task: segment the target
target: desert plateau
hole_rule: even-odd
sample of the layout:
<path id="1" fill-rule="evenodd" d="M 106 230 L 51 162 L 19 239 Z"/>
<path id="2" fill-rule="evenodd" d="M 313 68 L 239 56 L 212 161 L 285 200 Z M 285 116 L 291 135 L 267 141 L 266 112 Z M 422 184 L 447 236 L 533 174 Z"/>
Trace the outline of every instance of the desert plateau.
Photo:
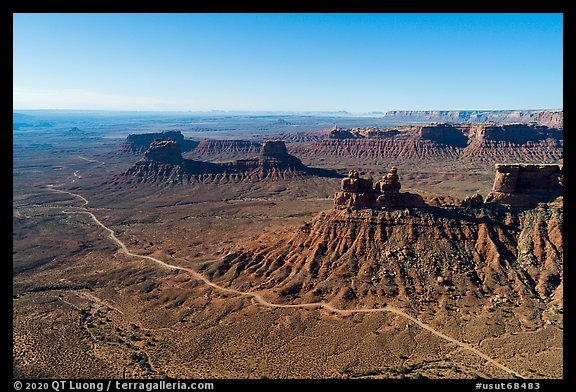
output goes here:
<path id="1" fill-rule="evenodd" d="M 378 118 L 266 117 L 238 118 L 242 132 L 204 131 L 188 125 L 194 118 L 150 119 L 137 125 L 143 132 L 119 135 L 133 119 L 119 119 L 105 131 L 97 127 L 109 118 L 49 117 L 38 120 L 31 114 L 23 114 L 28 125 L 14 131 L 13 204 L 13 244 L 14 378 L 83 378 L 557 378 L 562 378 L 563 283 L 562 113 L 548 112 L 529 117 L 532 122 L 484 122 L 409 122 L 375 126 L 362 123 L 386 122 L 394 113 Z M 437 112 L 433 120 L 454 120 Z"/>

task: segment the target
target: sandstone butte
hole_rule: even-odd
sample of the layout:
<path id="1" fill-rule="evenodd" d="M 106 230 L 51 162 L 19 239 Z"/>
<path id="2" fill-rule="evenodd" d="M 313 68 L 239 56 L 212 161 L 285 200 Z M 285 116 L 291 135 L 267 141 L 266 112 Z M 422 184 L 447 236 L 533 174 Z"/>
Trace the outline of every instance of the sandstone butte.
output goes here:
<path id="1" fill-rule="evenodd" d="M 198 142 L 187 139 L 185 139 L 183 134 L 179 131 L 162 131 L 164 132 L 139 134 L 131 134 L 127 136 L 126 141 L 119 146 L 118 151 L 122 153 L 134 155 L 140 155 L 148 151 L 152 143 L 156 140 L 173 140 L 179 143 L 181 151 L 185 152 L 194 149 L 198 144 Z"/>
<path id="2" fill-rule="evenodd" d="M 400 126 L 396 128 L 379 128 L 375 127 L 342 129 L 334 125 L 330 130 L 292 133 L 286 132 L 268 136 L 270 141 L 282 139 L 291 144 L 291 152 L 301 157 L 341 157 L 365 160 L 384 159 L 397 161 L 412 160 L 463 160 L 499 162 L 508 159 L 523 162 L 554 163 L 563 157 L 563 131 L 561 122 L 557 127 L 548 126 L 530 122 L 502 124 L 492 122 L 468 123 L 438 123 Z M 186 158 L 202 160 L 220 160 L 258 156 L 263 145 L 255 141 L 239 140 L 209 140 L 195 141 L 187 139 L 178 131 L 166 131 L 161 133 L 141 134 L 131 134 L 119 148 L 121 154 L 141 155 L 146 152 L 155 139 L 166 140 L 171 139 L 178 142 Z"/>
<path id="3" fill-rule="evenodd" d="M 563 194 L 563 171 L 561 165 L 553 164 L 496 164 L 496 174 L 493 189 L 483 201 L 481 195 L 476 194 L 466 198 L 460 202 L 460 206 L 465 207 L 499 205 L 511 207 L 535 207 L 539 203 L 550 202 Z M 401 187 L 396 167 L 392 167 L 389 172 L 374 184 L 369 179 L 360 178 L 358 171 L 351 170 L 346 178 L 341 180 L 341 190 L 334 195 L 335 209 L 349 208 L 354 209 L 370 208 L 374 209 L 389 208 L 422 207 L 427 205 L 420 195 L 407 192 L 400 192 Z"/>
<path id="4" fill-rule="evenodd" d="M 397 171 L 393 168 L 376 183 L 360 177 L 358 171 L 350 171 L 348 177 L 341 180 L 341 190 L 334 195 L 334 209 L 320 212 L 314 219 L 298 228 L 288 228 L 272 233 L 265 233 L 229 252 L 222 260 L 203 267 L 203 272 L 212 279 L 232 287 L 263 292 L 270 301 L 297 303 L 328 301 L 345 308 L 391 304 L 452 302 L 455 308 L 488 309 L 495 298 L 517 308 L 522 324 L 532 329 L 541 327 L 544 322 L 543 313 L 533 313 L 562 306 L 563 242 L 562 170 L 556 165 L 498 165 L 493 191 L 484 201 L 480 195 L 472 196 L 453 206 L 443 207 L 427 206 L 419 195 L 402 191 Z"/>
<path id="5" fill-rule="evenodd" d="M 230 162 L 215 163 L 189 159 L 185 159 L 182 155 L 180 142 L 170 139 L 156 139 L 150 145 L 144 156 L 123 174 L 114 177 L 108 182 L 115 183 L 147 183 L 166 184 L 248 182 L 254 181 L 287 179 L 315 175 L 336 176 L 336 174 L 326 170 L 316 169 L 307 167 L 296 157 L 288 153 L 284 141 L 267 141 L 261 147 L 260 152 L 257 158 L 235 160 Z"/>

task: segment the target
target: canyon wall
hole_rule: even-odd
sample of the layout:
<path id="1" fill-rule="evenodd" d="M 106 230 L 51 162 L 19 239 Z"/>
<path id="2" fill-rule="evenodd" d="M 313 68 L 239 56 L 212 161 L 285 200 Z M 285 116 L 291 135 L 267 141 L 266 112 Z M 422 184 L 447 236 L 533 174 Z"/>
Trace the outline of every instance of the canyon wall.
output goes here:
<path id="1" fill-rule="evenodd" d="M 343 157 L 361 160 L 388 159 L 409 160 L 460 160 L 498 162 L 510 160 L 545 163 L 555 163 L 563 158 L 563 130 L 532 124 L 449 124 L 441 123 L 400 127 L 393 129 L 368 128 L 364 129 L 334 129 L 323 139 L 310 144 L 293 148 L 294 153 L 312 159 L 319 156 L 330 157 Z"/>

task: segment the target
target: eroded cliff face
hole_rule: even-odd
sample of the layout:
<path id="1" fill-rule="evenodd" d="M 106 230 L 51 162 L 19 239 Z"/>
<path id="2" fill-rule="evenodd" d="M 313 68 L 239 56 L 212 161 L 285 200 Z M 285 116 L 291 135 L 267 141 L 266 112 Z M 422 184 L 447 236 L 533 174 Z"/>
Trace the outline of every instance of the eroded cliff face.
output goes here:
<path id="1" fill-rule="evenodd" d="M 406 126 L 395 129 L 364 128 L 344 129 L 337 128 L 332 130 L 325 139 L 319 140 L 309 145 L 297 147 L 294 151 L 303 156 L 311 157 L 322 156 L 351 158 L 365 160 L 394 158 L 400 160 L 475 160 L 493 162 L 507 160 L 521 160 L 527 162 L 556 162 L 563 158 L 563 130 L 534 124 L 496 124 L 492 123 L 474 124 L 452 124 L 440 123 L 434 124 Z"/>
<path id="2" fill-rule="evenodd" d="M 175 140 L 169 139 L 164 140 L 156 139 L 151 143 L 149 148 L 144 154 L 143 158 L 138 161 L 123 174 L 114 177 L 111 181 L 114 183 L 124 183 L 175 184 L 185 182 L 195 174 L 206 173 L 216 174 L 225 171 L 217 165 L 206 162 L 187 160 L 182 157 L 181 146 L 179 142 Z"/>
<path id="3" fill-rule="evenodd" d="M 424 209 L 374 210 L 334 210 L 320 214 L 311 222 L 292 232 L 287 231 L 279 239 L 277 235 L 266 235 L 227 256 L 220 262 L 206 268 L 206 273 L 219 282 L 244 290 L 261 291 L 274 301 L 316 302 L 327 300 L 344 307 L 372 306 L 409 301 L 420 305 L 453 300 L 457 307 L 474 306 L 479 312 L 496 300 L 515 306 L 543 311 L 548 305 L 561 306 L 563 270 L 562 265 L 562 208 L 540 208 L 515 212 L 495 209 L 454 207 L 447 209 L 429 207 Z"/>
<path id="4" fill-rule="evenodd" d="M 256 142 L 243 140 L 203 140 L 198 142 L 198 145 L 185 156 L 185 157 L 202 160 L 208 160 L 227 159 L 240 158 L 255 157 L 259 155 L 262 145 Z"/>
<path id="5" fill-rule="evenodd" d="M 181 164 L 183 160 L 181 152 L 181 145 L 178 141 L 170 139 L 163 140 L 157 139 L 150 144 L 149 149 L 145 152 L 144 157 L 145 160 L 167 163 Z"/>
<path id="6" fill-rule="evenodd" d="M 563 110 L 557 110 L 555 111 L 540 111 L 530 114 L 532 120 L 540 124 L 549 126 L 554 128 L 563 129 Z"/>
<path id="7" fill-rule="evenodd" d="M 449 159 L 458 159 L 460 155 L 459 149 L 451 146 L 441 146 L 433 142 L 421 140 L 366 139 L 325 139 L 312 143 L 311 145 L 299 148 L 296 152 L 302 156 L 311 157 L 323 156 L 336 158 L 340 157 L 353 158 L 364 160 L 391 158 L 399 160 L 417 160 L 430 159 L 434 160 Z"/>
<path id="8" fill-rule="evenodd" d="M 524 144 L 528 142 L 536 142 L 549 139 L 557 140 L 561 140 L 564 132 L 558 129 L 540 125 L 515 123 L 513 124 L 489 124 L 472 125 L 468 127 L 461 127 L 462 131 L 466 133 L 469 139 L 476 141 L 500 141 L 518 144 Z"/>

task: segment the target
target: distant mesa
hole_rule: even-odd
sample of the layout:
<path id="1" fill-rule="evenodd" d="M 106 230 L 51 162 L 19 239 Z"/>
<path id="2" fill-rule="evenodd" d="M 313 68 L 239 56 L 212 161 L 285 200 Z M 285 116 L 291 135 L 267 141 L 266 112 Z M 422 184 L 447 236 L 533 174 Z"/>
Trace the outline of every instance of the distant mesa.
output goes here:
<path id="1" fill-rule="evenodd" d="M 435 142 L 439 144 L 449 145 L 458 148 L 465 148 L 469 142 L 469 138 L 466 134 L 465 129 L 457 127 L 452 124 L 444 123 L 436 124 L 418 127 L 418 138 L 422 140 L 427 140 Z"/>
<path id="2" fill-rule="evenodd" d="M 491 121 L 502 123 L 525 123 L 532 122 L 554 128 L 563 129 L 563 110 L 506 110 L 484 111 L 473 110 L 475 111 L 390 111 L 385 114 L 385 118 L 401 121 L 424 122 L 466 122 L 475 123 Z"/>
<path id="3" fill-rule="evenodd" d="M 404 126 L 391 128 L 353 128 L 347 129 L 335 128 L 329 131 L 326 137 L 309 144 L 292 149 L 292 151 L 303 157 L 314 157 L 319 156 L 339 158 L 341 157 L 364 160 L 383 159 L 393 159 L 397 161 L 424 160 L 458 160 L 500 162 L 504 159 L 521 160 L 525 162 L 556 163 L 563 157 L 563 130 L 533 123 L 498 124 L 491 122 L 479 123 L 481 124 L 461 123 L 442 123 Z"/>
<path id="4" fill-rule="evenodd" d="M 283 125 L 285 126 L 296 125 L 282 118 L 278 118 L 273 124 L 274 125 Z"/>
<path id="5" fill-rule="evenodd" d="M 171 139 L 155 139 L 150 145 L 148 150 L 145 152 L 144 157 L 145 160 L 149 160 L 167 163 L 178 164 L 182 164 L 183 160 L 181 150 L 181 146 L 179 142 L 175 140 Z"/>
<path id="6" fill-rule="evenodd" d="M 288 153 L 286 146 L 284 141 L 268 141 L 263 145 L 261 153 L 264 156 L 272 156 L 287 155 Z"/>
<path id="7" fill-rule="evenodd" d="M 564 133 L 558 129 L 549 127 L 544 125 L 515 123 L 507 124 L 485 123 L 486 124 L 471 125 L 468 131 L 468 138 L 472 140 L 483 141 L 489 140 L 492 141 L 504 141 L 519 144 L 524 144 L 530 142 L 535 142 L 547 139 L 561 139 Z"/>
<path id="8" fill-rule="evenodd" d="M 271 135 L 262 135 L 261 139 L 267 141 L 282 140 L 289 144 L 291 153 L 303 158 L 313 159 L 317 157 L 369 160 L 380 159 L 399 161 L 458 160 L 489 162 L 501 162 L 507 159 L 529 163 L 558 163 L 563 157 L 563 130 L 534 123 L 514 123 L 504 124 L 492 122 L 472 123 L 442 123 L 409 125 L 387 128 L 372 127 L 343 129 L 334 124 L 330 129 L 323 131 L 282 132 Z M 253 159 L 260 155 L 262 144 L 252 140 L 209 140 L 195 141 L 187 139 L 178 131 L 167 131 L 159 133 L 129 135 L 124 143 L 118 148 L 121 152 L 133 155 L 143 155 L 154 139 L 171 139 L 179 142 L 184 157 L 188 159 L 217 162 L 221 162 L 236 159 Z"/>
<path id="9" fill-rule="evenodd" d="M 263 144 L 258 158 L 236 160 L 222 163 L 214 163 L 183 158 L 181 149 L 180 142 L 170 139 L 155 139 L 142 158 L 123 174 L 114 178 L 112 183 L 154 183 L 159 184 L 210 183 L 249 182 L 266 180 L 273 181 L 284 179 L 290 179 L 314 175 L 323 176 L 338 177 L 337 173 L 331 171 L 306 167 L 297 157 L 288 153 L 284 141 L 268 141 Z"/>
<path id="10" fill-rule="evenodd" d="M 131 134 L 127 137 L 126 142 L 119 146 L 119 152 L 136 155 L 140 155 L 146 152 L 150 147 L 151 143 L 155 140 L 173 140 L 178 142 L 182 151 L 188 151 L 193 149 L 199 143 L 185 138 L 180 131 L 162 131 L 164 132 L 156 133 Z"/>
<path id="11" fill-rule="evenodd" d="M 487 196 L 485 202 L 515 207 L 533 207 L 542 202 L 549 202 L 563 194 L 563 173 L 561 165 L 529 164 L 496 164 L 496 174 L 492 192 Z"/>
<path id="12" fill-rule="evenodd" d="M 210 160 L 223 159 L 227 159 L 239 157 L 257 157 L 260 153 L 262 146 L 260 143 L 254 141 L 240 140 L 219 140 L 209 139 L 199 141 L 195 147 L 187 152 L 184 152 L 184 156 L 191 159 Z"/>
<path id="13" fill-rule="evenodd" d="M 393 138 L 401 133 L 398 129 L 384 129 L 376 127 L 343 129 L 337 127 L 335 124 L 334 127 L 328 131 L 328 138 L 331 139 L 343 140 L 344 139 L 356 139 L 389 138 Z"/>
<path id="14" fill-rule="evenodd" d="M 84 134 L 85 132 L 77 127 L 74 127 L 67 131 L 68 134 Z"/>
<path id="15" fill-rule="evenodd" d="M 309 168 L 302 163 L 298 158 L 288 153 L 286 146 L 284 141 L 267 141 L 262 145 L 260 154 L 258 158 L 236 160 L 229 163 L 221 163 L 222 166 L 235 171 L 253 171 L 252 176 L 259 178 L 270 176 L 287 178 L 290 177 L 295 177 L 308 174 Z"/>
<path id="16" fill-rule="evenodd" d="M 439 123 L 420 125 L 408 125 L 389 129 L 376 127 L 343 129 L 337 128 L 331 130 L 328 136 L 329 139 L 380 139 L 393 138 L 399 140 L 426 140 L 455 147 L 465 148 L 470 143 L 474 141 L 483 141 L 487 140 L 508 142 L 522 144 L 531 141 L 539 141 L 547 139 L 560 139 L 564 136 L 562 130 L 532 123 L 528 124 L 519 123 L 499 124 L 492 122 L 479 123 L 481 124 L 457 123 Z"/>
<path id="17" fill-rule="evenodd" d="M 267 141 L 262 145 L 262 149 L 258 161 L 258 167 L 267 168 L 290 168 L 298 171 L 306 171 L 309 169 L 296 157 L 288 153 L 286 146 L 284 141 Z"/>
<path id="18" fill-rule="evenodd" d="M 13 112 L 13 130 L 18 130 L 22 128 L 49 128 L 54 125 L 47 121 L 41 119 L 36 116 L 15 112 Z"/>
<path id="19" fill-rule="evenodd" d="M 184 158 L 198 160 L 207 160 L 211 161 L 220 160 L 228 160 L 238 158 L 250 158 L 259 156 L 262 145 L 256 141 L 238 140 L 223 140 L 209 139 L 197 141 L 184 138 L 180 131 L 166 131 L 158 133 L 131 134 L 127 137 L 125 142 L 119 146 L 118 150 L 121 154 L 136 155 L 142 155 L 147 151 L 154 140 L 176 140 L 179 144 Z"/>
<path id="20" fill-rule="evenodd" d="M 181 146 L 178 141 L 170 139 L 157 139 L 152 142 L 142 158 L 138 161 L 124 173 L 113 178 L 112 182 L 116 183 L 120 182 L 125 183 L 180 183 L 194 174 L 207 173 L 218 173 L 223 171 L 219 166 L 206 162 L 189 160 L 182 158 Z"/>

